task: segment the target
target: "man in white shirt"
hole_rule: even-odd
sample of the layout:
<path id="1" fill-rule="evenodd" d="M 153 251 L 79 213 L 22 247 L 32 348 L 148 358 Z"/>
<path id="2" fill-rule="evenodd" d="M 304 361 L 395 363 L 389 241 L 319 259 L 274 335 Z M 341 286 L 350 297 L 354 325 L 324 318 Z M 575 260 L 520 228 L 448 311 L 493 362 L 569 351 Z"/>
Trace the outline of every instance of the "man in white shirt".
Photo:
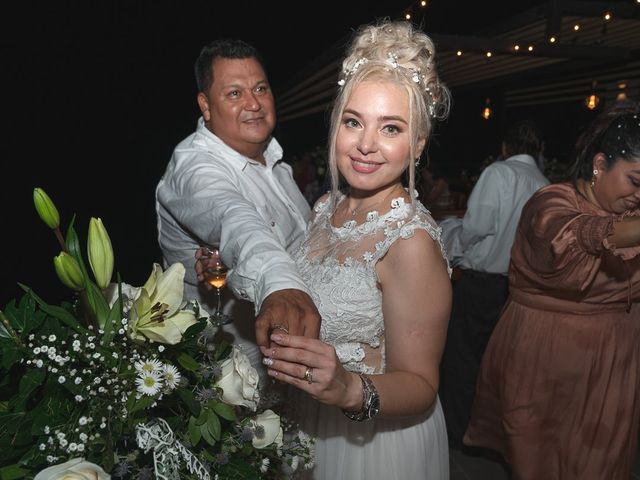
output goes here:
<path id="1" fill-rule="evenodd" d="M 233 323 L 223 327 L 234 343 L 242 346 L 254 366 L 260 365 L 262 356 L 257 345 L 269 346 L 268 332 L 275 328 L 287 329 L 291 334 L 318 338 L 320 317 L 305 285 L 301 279 L 289 254 L 302 240 L 311 209 L 294 181 L 290 166 L 282 161 L 282 149 L 272 134 L 276 122 L 274 98 L 259 54 L 254 47 L 240 40 L 221 39 L 213 42 L 203 48 L 196 62 L 196 76 L 199 90 L 197 101 L 203 116 L 198 120 L 196 131 L 177 145 L 156 190 L 158 238 L 165 266 L 180 261 L 186 266 L 184 298 L 198 300 L 203 307 L 215 308 L 213 295 L 198 279 L 194 267 L 196 250 L 206 244 L 219 243 L 222 261 L 229 267 L 228 285 L 238 298 L 253 302 L 255 308 L 247 310 L 248 302 L 237 302 L 243 309 L 233 312 Z"/>
<path id="2" fill-rule="evenodd" d="M 502 155 L 505 160 L 494 162 L 483 171 L 470 195 L 461 227 L 454 231 L 461 256 L 450 259 L 461 272 L 454 284 L 452 310 L 449 323 L 447 340 L 441 366 L 440 398 L 443 406 L 450 444 L 454 448 L 462 448 L 462 440 L 469 418 L 475 392 L 475 384 L 482 355 L 508 296 L 508 271 L 511 249 L 522 209 L 533 193 L 549 182 L 535 164 L 541 149 L 541 138 L 531 122 L 521 121 L 509 128 L 502 144 Z"/>

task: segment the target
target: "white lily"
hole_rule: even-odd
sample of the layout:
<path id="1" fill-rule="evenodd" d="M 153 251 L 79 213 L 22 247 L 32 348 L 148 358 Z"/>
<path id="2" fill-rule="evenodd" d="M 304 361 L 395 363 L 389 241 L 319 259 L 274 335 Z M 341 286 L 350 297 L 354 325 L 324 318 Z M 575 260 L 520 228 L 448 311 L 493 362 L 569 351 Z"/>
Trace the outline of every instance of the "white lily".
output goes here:
<path id="1" fill-rule="evenodd" d="M 183 300 L 183 281 L 185 273 L 185 268 L 181 263 L 176 262 L 163 272 L 160 265 L 154 264 L 150 277 L 141 289 L 130 311 L 129 328 L 128 335 L 134 340 L 142 340 L 147 339 L 166 344 L 176 344 L 180 342 L 183 334 L 189 327 L 197 322 L 195 314 L 189 310 L 180 310 Z"/>

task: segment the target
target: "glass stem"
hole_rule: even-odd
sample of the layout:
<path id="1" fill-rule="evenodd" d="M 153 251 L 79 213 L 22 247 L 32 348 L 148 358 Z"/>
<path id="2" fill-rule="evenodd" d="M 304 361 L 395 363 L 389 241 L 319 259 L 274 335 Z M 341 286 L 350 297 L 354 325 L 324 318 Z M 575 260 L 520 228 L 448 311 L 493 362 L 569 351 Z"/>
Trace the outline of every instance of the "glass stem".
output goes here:
<path id="1" fill-rule="evenodd" d="M 221 308 L 221 290 L 220 288 L 216 288 L 217 299 L 217 303 L 216 314 L 220 315 L 222 313 Z"/>

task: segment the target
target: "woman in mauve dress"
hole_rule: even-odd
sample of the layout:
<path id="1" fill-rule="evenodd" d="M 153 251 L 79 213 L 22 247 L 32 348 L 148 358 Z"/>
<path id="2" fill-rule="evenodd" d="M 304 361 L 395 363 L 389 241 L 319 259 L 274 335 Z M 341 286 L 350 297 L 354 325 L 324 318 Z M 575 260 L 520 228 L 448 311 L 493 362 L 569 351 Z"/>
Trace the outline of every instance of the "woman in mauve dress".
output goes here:
<path id="1" fill-rule="evenodd" d="M 553 184 L 539 190 L 523 209 L 511 256 L 509 276 L 510 298 L 492 336 L 482 362 L 471 420 L 464 441 L 466 445 L 492 448 L 502 452 L 510 465 L 514 480 L 628 479 L 637 449 L 640 414 L 640 249 L 640 109 L 636 102 L 615 105 L 597 117 L 578 140 L 570 182 Z"/>

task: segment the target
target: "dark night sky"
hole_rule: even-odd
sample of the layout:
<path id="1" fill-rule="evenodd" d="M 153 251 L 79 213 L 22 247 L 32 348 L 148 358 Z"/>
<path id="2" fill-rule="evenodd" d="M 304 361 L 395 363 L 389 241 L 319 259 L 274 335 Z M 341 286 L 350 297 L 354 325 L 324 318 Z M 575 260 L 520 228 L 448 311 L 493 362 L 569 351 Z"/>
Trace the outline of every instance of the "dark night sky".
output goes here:
<path id="1" fill-rule="evenodd" d="M 116 254 L 116 267 L 125 282 L 140 286 L 147 277 L 153 261 L 159 261 L 155 225 L 154 190 L 176 143 L 194 130 L 198 115 L 192 65 L 202 45 L 219 36 L 236 36 L 252 42 L 264 53 L 275 93 L 284 88 L 297 73 L 330 46 L 344 40 L 352 28 L 384 16 L 398 18 L 411 1 L 276 2 L 155 1 L 38 2 L 25 0 L 0 6 L 0 96 L 3 121 L 1 151 L 4 165 L 0 201 L 3 222 L 0 306 L 21 293 L 17 281 L 31 286 L 47 300 L 54 304 L 66 294 L 53 273 L 52 257 L 59 252 L 54 237 L 37 217 L 32 205 L 32 191 L 37 185 L 45 189 L 57 203 L 65 228 L 75 213 L 79 236 L 85 239 L 89 216 L 101 217 L 111 236 Z M 448 33 L 473 33 L 498 12 L 492 2 L 430 0 L 426 30 Z M 288 137 L 313 146 L 324 139 L 323 125 L 302 122 L 297 126 L 286 124 L 278 127 L 286 153 Z M 510 1 L 501 14 L 510 15 L 540 1 Z"/>

